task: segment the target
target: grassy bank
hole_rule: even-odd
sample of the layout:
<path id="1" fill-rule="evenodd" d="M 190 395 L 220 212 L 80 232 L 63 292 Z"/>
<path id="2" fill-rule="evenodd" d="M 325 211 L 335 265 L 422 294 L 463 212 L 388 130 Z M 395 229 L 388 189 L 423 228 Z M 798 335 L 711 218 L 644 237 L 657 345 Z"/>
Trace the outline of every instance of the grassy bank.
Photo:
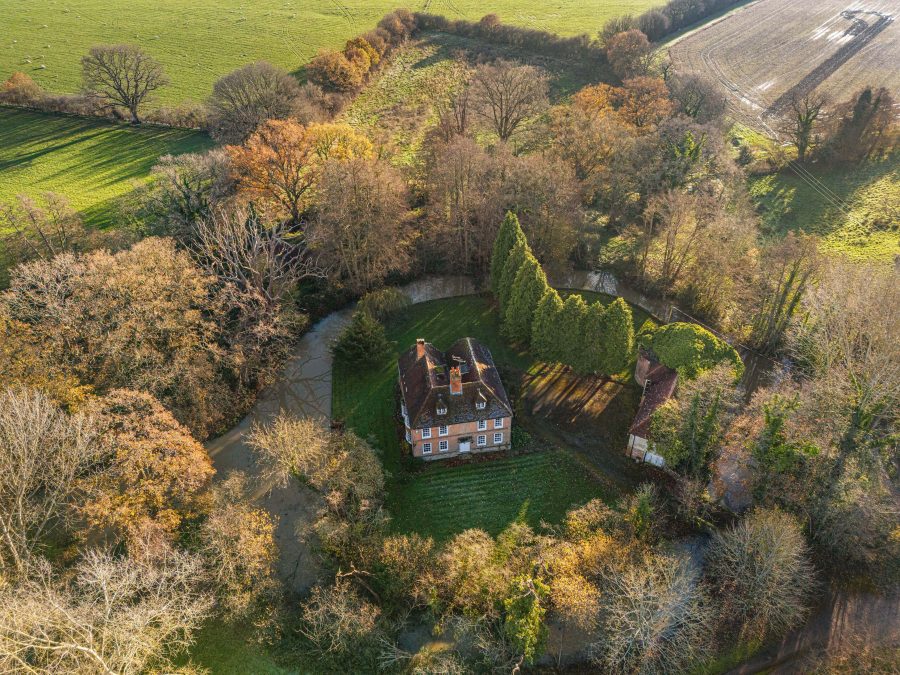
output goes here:
<path id="1" fill-rule="evenodd" d="M 822 236 L 822 251 L 848 256 L 853 259 L 889 263 L 900 253 L 900 152 L 888 159 L 864 163 L 860 166 L 841 166 L 833 168 L 809 167 L 795 171 L 789 168 L 777 174 L 753 178 L 750 182 L 750 191 L 760 211 L 765 234 L 779 236 L 790 230 L 801 230 Z"/>

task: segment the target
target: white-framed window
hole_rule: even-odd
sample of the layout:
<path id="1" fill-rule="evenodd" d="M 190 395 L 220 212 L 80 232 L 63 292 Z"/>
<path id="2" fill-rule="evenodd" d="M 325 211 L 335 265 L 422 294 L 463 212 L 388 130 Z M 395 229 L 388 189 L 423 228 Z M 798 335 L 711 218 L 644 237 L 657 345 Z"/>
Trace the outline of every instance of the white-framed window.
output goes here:
<path id="1" fill-rule="evenodd" d="M 432 453 L 432 443 L 428 442 L 430 443 L 424 443 L 422 447 L 422 453 L 423 455 L 427 455 Z"/>
<path id="2" fill-rule="evenodd" d="M 486 430 L 487 428 L 487 420 L 478 420 L 477 423 L 477 430 L 481 431 L 482 430 Z"/>
<path id="3" fill-rule="evenodd" d="M 477 445 L 478 447 L 482 447 L 486 446 L 487 442 L 486 439 L 486 435 L 478 435 L 477 438 Z"/>
<path id="4" fill-rule="evenodd" d="M 447 425 L 442 425 L 438 427 L 439 436 L 446 436 L 449 434 L 449 430 Z"/>
<path id="5" fill-rule="evenodd" d="M 495 433 L 493 437 L 493 441 L 495 445 L 498 444 L 502 444 L 503 440 L 503 433 Z"/>
<path id="6" fill-rule="evenodd" d="M 407 444 L 408 443 L 410 443 L 412 439 L 410 430 L 407 428 L 405 432 L 405 436 Z"/>
<path id="7" fill-rule="evenodd" d="M 494 419 L 494 428 L 496 429 L 503 428 L 504 426 L 504 419 L 502 418 L 498 418 Z"/>
<path id="8" fill-rule="evenodd" d="M 436 414 L 439 415 L 445 415 L 447 412 L 447 408 L 440 405 L 436 407 Z"/>
<path id="9" fill-rule="evenodd" d="M 484 409 L 486 406 L 486 401 L 481 400 L 477 400 L 479 401 L 476 401 L 476 408 L 479 409 Z"/>
<path id="10" fill-rule="evenodd" d="M 428 428 L 423 428 L 421 432 L 422 437 L 423 439 L 427 439 L 432 437 L 432 431 L 430 427 Z"/>
<path id="11" fill-rule="evenodd" d="M 439 442 L 439 452 L 447 452 L 448 450 L 448 441 L 444 440 L 440 441 Z"/>

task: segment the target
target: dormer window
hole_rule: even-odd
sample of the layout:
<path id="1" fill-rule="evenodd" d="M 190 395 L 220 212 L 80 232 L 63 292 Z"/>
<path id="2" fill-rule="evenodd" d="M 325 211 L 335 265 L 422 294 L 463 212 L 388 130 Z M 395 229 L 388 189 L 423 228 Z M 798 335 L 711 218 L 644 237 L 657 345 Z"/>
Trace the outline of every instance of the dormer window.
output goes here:
<path id="1" fill-rule="evenodd" d="M 436 414 L 440 416 L 446 415 L 448 411 L 447 409 L 447 405 L 445 401 L 442 396 L 438 396 L 436 403 Z"/>
<path id="2" fill-rule="evenodd" d="M 475 400 L 475 407 L 480 410 L 485 409 L 487 404 L 487 400 L 485 396 L 483 391 L 479 389 L 478 394 Z"/>
<path id="3" fill-rule="evenodd" d="M 439 405 L 436 409 L 437 416 L 438 415 L 446 415 L 447 413 L 447 409 L 446 407 L 442 407 Z"/>

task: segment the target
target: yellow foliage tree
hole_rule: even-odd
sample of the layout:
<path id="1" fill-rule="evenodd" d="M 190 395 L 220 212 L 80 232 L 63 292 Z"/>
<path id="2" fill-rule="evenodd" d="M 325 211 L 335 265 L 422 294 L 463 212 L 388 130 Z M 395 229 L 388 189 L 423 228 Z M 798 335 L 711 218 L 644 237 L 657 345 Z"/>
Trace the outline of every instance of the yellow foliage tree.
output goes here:
<path id="1" fill-rule="evenodd" d="M 87 410 L 97 418 L 103 430 L 104 456 L 98 469 L 84 479 L 85 499 L 76 508 L 91 528 L 116 540 L 126 541 L 131 549 L 156 549 L 160 543 L 173 541 L 182 522 L 205 512 L 204 494 L 214 472 L 210 459 L 202 445 L 151 395 L 128 390 L 115 390 L 89 403 Z"/>
<path id="2" fill-rule="evenodd" d="M 240 192 L 252 199 L 258 199 L 288 214 L 294 224 L 299 224 L 303 211 L 308 207 L 324 165 L 330 159 L 343 159 L 372 156 L 372 144 L 366 137 L 356 132 L 349 125 L 330 123 L 305 126 L 293 120 L 269 120 L 250 136 L 243 146 L 226 146 L 232 165 L 233 176 Z"/>

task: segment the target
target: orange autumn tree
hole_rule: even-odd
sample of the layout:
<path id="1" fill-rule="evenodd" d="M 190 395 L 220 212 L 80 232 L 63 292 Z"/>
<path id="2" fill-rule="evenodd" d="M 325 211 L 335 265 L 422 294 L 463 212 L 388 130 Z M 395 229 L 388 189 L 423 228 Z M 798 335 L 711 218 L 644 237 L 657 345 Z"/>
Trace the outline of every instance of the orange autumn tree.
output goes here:
<path id="1" fill-rule="evenodd" d="M 622 87 L 615 87 L 605 84 L 587 86 L 573 96 L 573 106 L 588 114 L 596 116 L 611 116 L 637 133 L 642 134 L 650 132 L 662 121 L 671 115 L 674 107 L 663 79 L 650 77 L 635 77 L 624 82 Z"/>
<path id="2" fill-rule="evenodd" d="M 173 542 L 183 521 L 196 517 L 205 511 L 204 494 L 214 473 L 210 458 L 201 444 L 153 397 L 145 393 L 119 389 L 93 401 L 86 411 L 97 419 L 103 431 L 102 440 L 104 455 L 96 470 L 84 479 L 85 498 L 77 508 L 81 516 L 94 531 L 110 537 L 115 541 L 125 541 L 132 547 L 145 547 L 164 541 Z"/>
<path id="3" fill-rule="evenodd" d="M 330 159 L 342 160 L 357 157 L 370 157 L 373 151 L 371 142 L 348 125 L 332 123 L 305 126 L 294 120 L 268 120 L 241 146 L 227 146 L 226 150 L 231 160 L 233 175 L 240 193 L 248 198 L 261 200 L 288 215 L 294 224 L 299 224 L 302 214 L 309 204 L 325 163 Z"/>

